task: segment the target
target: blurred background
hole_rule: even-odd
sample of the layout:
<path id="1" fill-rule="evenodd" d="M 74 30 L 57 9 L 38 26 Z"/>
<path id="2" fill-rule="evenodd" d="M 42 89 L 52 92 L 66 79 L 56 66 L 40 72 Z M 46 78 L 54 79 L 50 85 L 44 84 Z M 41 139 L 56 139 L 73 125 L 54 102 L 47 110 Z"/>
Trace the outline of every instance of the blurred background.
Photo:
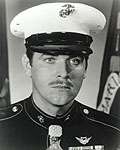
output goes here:
<path id="1" fill-rule="evenodd" d="M 117 41 L 115 40 L 113 41 L 113 34 L 118 28 L 116 25 L 118 21 L 117 19 L 117 15 L 119 11 L 118 6 L 118 4 L 119 0 L 75 0 L 72 2 L 80 2 L 96 7 L 98 9 L 103 12 L 107 20 L 106 26 L 104 30 L 99 34 L 95 36 L 94 35 L 94 40 L 92 46 L 92 48 L 94 52 L 94 54 L 90 56 L 88 69 L 87 72 L 87 77 L 84 81 L 82 88 L 79 93 L 76 99 L 82 103 L 92 107 L 94 108 L 98 108 L 101 102 L 102 102 L 104 87 L 106 83 L 107 77 L 108 77 L 110 73 L 114 71 L 116 74 L 116 70 L 112 69 L 111 71 L 110 66 L 110 59 L 112 54 L 116 56 L 116 55 L 119 56 L 119 53 L 114 54 L 109 52 L 111 47 L 110 43 L 114 43 Z M 8 65 L 7 67 L 3 65 L 2 64 L 2 68 L 6 67 L 6 71 L 8 68 L 8 75 L 7 75 L 9 79 L 9 86 L 8 86 L 10 90 L 8 103 L 6 104 L 13 103 L 14 103 L 23 99 L 27 97 L 31 94 L 31 79 L 26 75 L 22 66 L 21 59 L 22 56 L 25 52 L 24 42 L 23 39 L 20 39 L 13 36 L 10 32 L 9 25 L 14 16 L 18 14 L 20 12 L 30 7 L 37 5 L 41 3 L 52 2 L 71 2 L 73 1 L 71 0 L 33 0 L 0 0 L 0 3 L 5 5 L 4 10 L 1 12 L 5 14 L 1 16 L 0 17 L 2 17 L 2 23 L 4 20 L 4 25 L 0 26 L 4 26 L 4 30 L 1 28 L 5 35 L 4 36 L 6 44 L 6 58 L 8 55 L 8 62 L 7 64 L 7 60 L 3 63 Z M 108 100 L 106 104 L 106 98 L 105 101 L 105 106 L 103 107 L 108 107 Z M 110 53 L 109 60 L 104 58 L 108 56 L 108 52 L 109 53 Z M 114 20 L 111 24 L 111 17 L 112 19 L 114 15 Z M 120 41 L 118 35 L 114 34 L 116 35 L 118 41 Z M 112 40 L 112 41 L 108 42 L 107 38 Z M 115 48 L 115 44 L 114 44 L 112 48 L 113 49 Z M 108 63 L 107 66 L 105 65 L 107 60 Z M 119 65 L 119 59 L 117 65 L 119 69 L 118 63 Z M 3 75 L 3 68 L 1 72 Z M 104 111 L 106 110 L 98 109 L 100 110 L 106 112 Z M 107 70 L 106 74 L 104 70 Z M 106 111 L 108 114 L 110 111 Z M 3 48 L 3 52 L 4 54 L 4 50 Z M 107 55 L 106 53 L 105 51 L 107 51 Z M 104 63 L 104 59 L 106 60 Z M 108 71 L 107 69 L 104 68 L 108 68 Z M 116 93 L 116 92 L 115 92 L 114 97 Z M 102 72 L 103 76 L 101 74 Z M 102 92 L 101 90 L 102 87 Z"/>

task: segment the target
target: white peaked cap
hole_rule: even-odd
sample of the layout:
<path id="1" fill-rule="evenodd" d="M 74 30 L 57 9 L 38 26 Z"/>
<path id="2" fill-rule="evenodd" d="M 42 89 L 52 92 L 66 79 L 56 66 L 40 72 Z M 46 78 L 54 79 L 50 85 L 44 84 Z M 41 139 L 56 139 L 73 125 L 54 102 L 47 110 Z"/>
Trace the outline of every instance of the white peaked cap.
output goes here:
<path id="1" fill-rule="evenodd" d="M 96 33 L 104 28 L 106 21 L 105 16 L 97 9 L 88 5 L 79 3 L 69 3 L 63 2 L 57 3 L 49 3 L 41 4 L 37 6 L 30 8 L 20 13 L 16 16 L 13 19 L 10 25 L 10 27 L 12 34 L 18 37 L 21 37 L 25 39 L 29 37 L 34 34 L 50 33 L 57 32 L 63 32 L 61 33 L 67 32 L 78 33 L 86 35 L 91 35 L 91 31 L 92 32 Z"/>

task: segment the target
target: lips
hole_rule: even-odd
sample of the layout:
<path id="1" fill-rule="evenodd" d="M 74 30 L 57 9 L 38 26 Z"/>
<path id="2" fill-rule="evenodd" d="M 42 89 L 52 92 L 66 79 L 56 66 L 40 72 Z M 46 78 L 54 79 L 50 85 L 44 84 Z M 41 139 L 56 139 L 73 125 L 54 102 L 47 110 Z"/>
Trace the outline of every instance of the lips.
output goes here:
<path id="1" fill-rule="evenodd" d="M 51 87 L 53 88 L 66 89 L 71 89 L 71 87 L 65 84 L 58 84 Z"/>
<path id="2" fill-rule="evenodd" d="M 49 85 L 50 86 L 53 88 L 61 89 L 65 89 L 70 90 L 73 86 L 71 82 L 60 80 L 55 80 L 57 81 L 50 82 Z"/>

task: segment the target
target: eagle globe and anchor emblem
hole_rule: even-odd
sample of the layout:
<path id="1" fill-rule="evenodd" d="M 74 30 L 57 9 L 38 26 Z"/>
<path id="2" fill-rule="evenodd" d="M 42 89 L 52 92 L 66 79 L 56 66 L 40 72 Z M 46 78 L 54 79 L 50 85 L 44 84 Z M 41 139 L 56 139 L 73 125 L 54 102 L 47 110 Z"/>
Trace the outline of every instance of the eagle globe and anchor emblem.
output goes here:
<path id="1" fill-rule="evenodd" d="M 70 15 L 73 14 L 74 10 L 75 12 L 75 7 L 73 5 L 69 4 L 66 4 L 61 7 L 64 8 L 59 11 L 59 15 L 64 18 L 65 18 Z"/>

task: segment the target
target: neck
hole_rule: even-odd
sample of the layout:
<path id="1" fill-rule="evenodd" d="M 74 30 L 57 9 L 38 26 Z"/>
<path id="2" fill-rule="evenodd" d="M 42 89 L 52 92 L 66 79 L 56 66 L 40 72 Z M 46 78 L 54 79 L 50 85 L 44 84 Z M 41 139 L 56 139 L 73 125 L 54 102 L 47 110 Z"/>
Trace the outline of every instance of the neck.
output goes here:
<path id="1" fill-rule="evenodd" d="M 51 116 L 55 116 L 53 117 L 64 115 L 72 105 L 73 103 L 73 101 L 72 101 L 69 103 L 61 106 L 57 106 L 50 103 L 38 94 L 39 93 L 33 92 L 33 100 L 37 107 L 43 111 L 45 113 Z"/>

